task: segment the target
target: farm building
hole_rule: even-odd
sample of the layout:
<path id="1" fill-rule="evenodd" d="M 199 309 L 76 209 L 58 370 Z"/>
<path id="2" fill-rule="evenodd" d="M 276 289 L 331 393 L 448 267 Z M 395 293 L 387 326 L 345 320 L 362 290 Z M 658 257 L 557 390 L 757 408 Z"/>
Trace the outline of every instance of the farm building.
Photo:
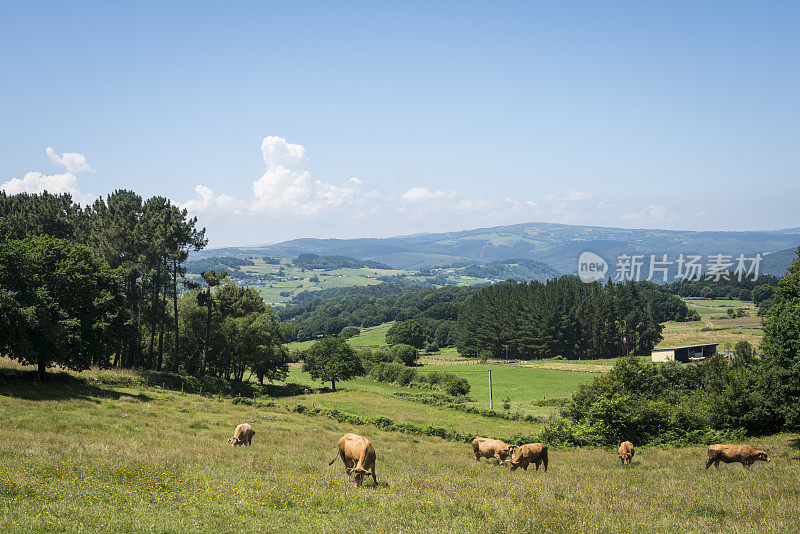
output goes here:
<path id="1" fill-rule="evenodd" d="M 718 344 L 705 344 L 691 345 L 676 347 L 653 349 L 651 353 L 651 358 L 652 362 L 661 362 L 676 361 L 684 363 L 699 361 L 716 353 Z"/>

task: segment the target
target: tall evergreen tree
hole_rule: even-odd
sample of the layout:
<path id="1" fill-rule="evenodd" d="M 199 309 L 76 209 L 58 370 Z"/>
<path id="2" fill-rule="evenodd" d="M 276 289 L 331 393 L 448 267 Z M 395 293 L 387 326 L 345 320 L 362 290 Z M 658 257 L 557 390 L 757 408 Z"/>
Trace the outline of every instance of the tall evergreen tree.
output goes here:
<path id="1" fill-rule="evenodd" d="M 770 401 L 784 417 L 787 429 L 800 430 L 800 248 L 798 248 L 797 255 L 783 277 L 779 280 L 774 297 L 774 303 L 764 320 L 764 336 L 760 345 L 760 350 L 765 371 L 764 376 L 764 389 L 770 397 Z"/>

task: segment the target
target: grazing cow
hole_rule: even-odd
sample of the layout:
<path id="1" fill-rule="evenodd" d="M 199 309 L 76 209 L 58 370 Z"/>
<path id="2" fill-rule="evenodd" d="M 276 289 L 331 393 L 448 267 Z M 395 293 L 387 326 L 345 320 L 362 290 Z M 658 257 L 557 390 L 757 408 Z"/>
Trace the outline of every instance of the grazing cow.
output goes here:
<path id="1" fill-rule="evenodd" d="M 374 484 L 377 485 L 375 470 L 375 462 L 376 456 L 374 448 L 368 439 L 362 436 L 351 433 L 346 433 L 339 441 L 337 455 L 329 462 L 329 466 L 333 464 L 339 456 L 342 459 L 348 476 L 354 476 L 357 487 L 361 487 L 364 475 L 370 472 L 373 479 Z"/>
<path id="2" fill-rule="evenodd" d="M 632 459 L 635 453 L 634 445 L 629 441 L 623 441 L 618 450 L 618 455 L 623 464 L 631 464 Z"/>
<path id="3" fill-rule="evenodd" d="M 713 463 L 718 469 L 720 461 L 727 463 L 740 462 L 745 467 L 750 467 L 754 462 L 759 460 L 768 462 L 771 460 L 765 451 L 757 449 L 747 445 L 723 444 L 708 445 L 708 460 L 706 466 L 707 470 Z"/>
<path id="4" fill-rule="evenodd" d="M 547 446 L 541 443 L 529 443 L 519 447 L 514 454 L 509 463 L 509 470 L 514 471 L 517 467 L 521 467 L 526 471 L 529 464 L 534 462 L 537 472 L 540 464 L 543 464 L 544 471 L 546 472 L 548 467 L 548 450 Z"/>
<path id="5" fill-rule="evenodd" d="M 498 466 L 511 458 L 516 446 L 511 446 L 500 440 L 485 438 L 477 436 L 472 441 L 473 450 L 477 462 L 482 457 L 489 459 L 494 458 L 498 461 Z"/>
<path id="6" fill-rule="evenodd" d="M 228 443 L 235 447 L 238 445 L 251 445 L 252 438 L 255 432 L 249 424 L 245 423 L 237 426 L 234 432 L 234 435 L 228 439 Z"/>

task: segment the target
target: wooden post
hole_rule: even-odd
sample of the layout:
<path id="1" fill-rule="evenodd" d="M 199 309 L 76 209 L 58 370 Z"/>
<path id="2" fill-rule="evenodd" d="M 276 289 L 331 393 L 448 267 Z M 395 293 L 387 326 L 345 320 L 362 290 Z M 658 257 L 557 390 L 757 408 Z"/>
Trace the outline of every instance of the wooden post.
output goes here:
<path id="1" fill-rule="evenodd" d="M 489 373 L 489 391 L 490 399 L 489 397 L 490 406 L 490 410 L 493 410 L 493 406 L 492 387 L 492 372 L 490 368 Z"/>

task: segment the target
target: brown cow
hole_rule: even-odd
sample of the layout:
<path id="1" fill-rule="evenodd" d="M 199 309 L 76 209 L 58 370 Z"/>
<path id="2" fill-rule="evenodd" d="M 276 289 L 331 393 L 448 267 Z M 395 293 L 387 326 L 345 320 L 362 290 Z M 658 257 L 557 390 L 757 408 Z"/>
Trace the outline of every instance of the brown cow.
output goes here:
<path id="1" fill-rule="evenodd" d="M 375 462 L 376 456 L 374 448 L 367 438 L 351 433 L 346 433 L 339 441 L 337 455 L 329 462 L 329 466 L 333 464 L 339 456 L 341 457 L 346 469 L 347 476 L 355 476 L 355 482 L 359 488 L 362 484 L 364 475 L 370 472 L 373 479 L 374 484 L 377 485 L 375 470 Z"/>
<path id="2" fill-rule="evenodd" d="M 745 467 L 750 467 L 754 462 L 759 460 L 768 462 L 771 460 L 765 451 L 757 449 L 747 445 L 723 444 L 708 445 L 708 460 L 706 466 L 707 470 L 713 463 L 718 469 L 720 461 L 727 463 L 740 462 Z"/>
<path id="3" fill-rule="evenodd" d="M 235 447 L 238 445 L 251 445 L 252 438 L 255 432 L 249 424 L 245 423 L 237 426 L 234 432 L 234 435 L 228 439 L 228 443 Z"/>
<path id="4" fill-rule="evenodd" d="M 522 467 L 525 471 L 530 463 L 534 463 L 537 471 L 541 463 L 546 473 L 548 466 L 548 450 L 547 446 L 541 443 L 530 443 L 521 446 L 517 449 L 509 463 L 509 470 L 513 471 L 518 467 Z"/>
<path id="5" fill-rule="evenodd" d="M 623 441 L 618 450 L 618 455 L 623 464 L 631 464 L 632 459 L 635 453 L 634 445 L 629 441 Z"/>
<path id="6" fill-rule="evenodd" d="M 476 436 L 472 442 L 473 451 L 477 462 L 482 457 L 489 459 L 494 458 L 497 460 L 499 465 L 510 459 L 517 446 L 511 446 L 500 440 L 493 439 Z"/>

